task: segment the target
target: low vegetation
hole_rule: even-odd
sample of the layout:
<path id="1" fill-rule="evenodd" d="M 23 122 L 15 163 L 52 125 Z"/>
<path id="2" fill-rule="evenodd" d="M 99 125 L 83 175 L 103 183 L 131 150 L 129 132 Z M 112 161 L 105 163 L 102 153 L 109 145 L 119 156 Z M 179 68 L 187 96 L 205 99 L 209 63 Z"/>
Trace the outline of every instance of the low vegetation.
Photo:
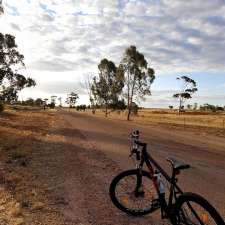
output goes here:
<path id="1" fill-rule="evenodd" d="M 200 134 L 205 133 L 211 133 L 215 135 L 224 136 L 225 134 L 225 112 L 221 111 L 216 113 L 211 111 L 191 110 L 182 113 L 178 115 L 177 110 L 171 109 L 147 109 L 139 108 L 137 112 L 132 112 L 132 121 L 140 123 L 147 125 L 154 125 L 167 127 L 171 127 L 179 129 L 192 129 L 196 130 Z M 112 110 L 109 115 L 110 118 L 118 120 L 126 120 L 127 116 L 127 110 Z M 95 113 L 96 116 L 104 116 L 104 109 L 97 109 Z M 91 110 L 87 110 L 88 113 L 91 113 Z"/>
<path id="2" fill-rule="evenodd" d="M 47 111 L 33 110 L 35 107 L 21 106 L 20 107 L 27 107 L 27 110 L 14 110 L 11 108 L 6 108 L 5 113 L 0 115 L 0 164 L 1 168 L 0 179 L 0 225 L 20 225 L 43 224 L 53 225 L 58 224 L 68 224 L 59 212 L 62 205 L 67 203 L 60 195 L 56 185 L 52 180 L 53 174 L 48 174 L 55 171 L 53 168 L 49 168 L 49 161 L 52 160 L 51 149 L 57 149 L 56 143 L 59 141 L 59 135 L 51 135 L 50 129 L 53 125 L 58 118 L 54 115 L 52 111 Z"/>

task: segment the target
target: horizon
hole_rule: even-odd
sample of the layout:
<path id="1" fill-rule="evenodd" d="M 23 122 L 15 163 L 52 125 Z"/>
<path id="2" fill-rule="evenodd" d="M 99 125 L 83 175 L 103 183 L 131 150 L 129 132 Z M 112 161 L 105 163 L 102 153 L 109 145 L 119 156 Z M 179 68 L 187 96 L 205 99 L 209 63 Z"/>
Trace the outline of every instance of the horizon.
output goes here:
<path id="1" fill-rule="evenodd" d="M 166 108 L 170 105 L 177 106 L 177 101 L 171 96 L 178 91 L 179 85 L 175 77 L 183 75 L 188 75 L 196 81 L 199 90 L 187 104 L 197 103 L 202 104 L 206 103 L 223 106 L 225 105 L 225 66 L 224 62 L 225 42 L 225 19 L 224 15 L 225 9 L 225 3 L 221 1 L 213 1 L 207 0 L 202 5 L 200 1 L 193 1 L 184 2 L 167 0 L 163 1 L 154 0 L 132 1 L 86 1 L 79 3 L 69 0 L 62 3 L 58 0 L 37 1 L 21 0 L 3 1 L 4 13 L 0 19 L 0 32 L 15 35 L 19 51 L 25 56 L 25 62 L 27 70 L 22 71 L 25 75 L 34 78 L 37 83 L 36 87 L 23 90 L 20 94 L 20 99 L 33 98 L 48 98 L 52 95 L 65 97 L 67 93 L 74 91 L 78 93 L 80 97 L 77 104 L 88 104 L 88 97 L 80 84 L 88 74 L 98 75 L 97 66 L 101 59 L 106 58 L 113 61 L 118 65 L 126 48 L 131 45 L 135 45 L 140 52 L 144 54 L 150 66 L 155 69 L 156 79 L 152 86 L 152 96 L 147 97 L 145 102 L 141 102 L 140 106 L 149 107 Z"/>

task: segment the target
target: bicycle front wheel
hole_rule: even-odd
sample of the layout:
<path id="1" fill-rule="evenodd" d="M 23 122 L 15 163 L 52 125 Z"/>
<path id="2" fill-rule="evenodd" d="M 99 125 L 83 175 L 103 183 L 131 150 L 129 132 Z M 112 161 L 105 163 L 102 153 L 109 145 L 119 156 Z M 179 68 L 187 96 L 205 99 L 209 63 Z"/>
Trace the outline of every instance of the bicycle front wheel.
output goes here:
<path id="1" fill-rule="evenodd" d="M 192 193 L 185 193 L 179 197 L 176 206 L 174 219 L 176 220 L 172 223 L 174 224 L 179 225 L 225 225 L 225 224 L 222 218 L 214 207 L 206 200 L 202 197 L 196 194 Z"/>
<path id="2" fill-rule="evenodd" d="M 129 170 L 121 173 L 112 180 L 109 191 L 111 199 L 115 206 L 124 212 L 135 216 L 139 216 L 147 214 L 152 212 L 160 207 L 158 199 L 158 195 L 151 178 L 148 172 L 144 171 L 140 174 L 139 170 Z"/>

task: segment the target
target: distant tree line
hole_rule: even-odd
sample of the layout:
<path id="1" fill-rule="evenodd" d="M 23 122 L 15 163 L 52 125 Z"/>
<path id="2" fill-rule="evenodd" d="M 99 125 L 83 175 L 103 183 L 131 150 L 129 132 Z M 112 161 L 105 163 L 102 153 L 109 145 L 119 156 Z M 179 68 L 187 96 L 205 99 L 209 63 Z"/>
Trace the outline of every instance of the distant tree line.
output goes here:
<path id="1" fill-rule="evenodd" d="M 29 98 L 26 100 L 19 101 L 15 101 L 14 104 L 19 105 L 26 106 L 30 106 L 43 107 L 44 109 L 49 108 L 53 109 L 54 107 L 55 109 L 57 96 L 54 96 L 54 95 L 50 97 L 50 101 L 49 103 L 48 101 L 49 99 L 47 98 L 44 99 L 40 98 L 35 99 L 31 98 Z"/>
<path id="2" fill-rule="evenodd" d="M 205 103 L 205 104 L 200 106 L 200 110 L 203 111 L 213 111 L 211 112 L 225 111 L 225 105 L 224 107 L 212 105 L 212 104 Z"/>
<path id="3" fill-rule="evenodd" d="M 225 106 L 220 106 L 206 103 L 202 105 L 199 105 L 198 107 L 198 103 L 194 103 L 193 105 L 189 104 L 187 104 L 186 108 L 187 110 L 191 110 L 196 111 L 196 110 L 203 111 L 209 111 L 214 112 L 225 111 Z M 171 109 L 175 108 L 171 105 L 168 107 Z M 182 105 L 182 110 L 185 111 L 184 105 L 183 107 Z"/>
<path id="4" fill-rule="evenodd" d="M 88 105 L 87 107 L 84 103 L 83 105 L 80 105 L 76 106 L 76 110 L 79 111 L 86 111 L 86 110 L 88 107 Z M 89 107 L 90 108 L 90 105 Z"/>

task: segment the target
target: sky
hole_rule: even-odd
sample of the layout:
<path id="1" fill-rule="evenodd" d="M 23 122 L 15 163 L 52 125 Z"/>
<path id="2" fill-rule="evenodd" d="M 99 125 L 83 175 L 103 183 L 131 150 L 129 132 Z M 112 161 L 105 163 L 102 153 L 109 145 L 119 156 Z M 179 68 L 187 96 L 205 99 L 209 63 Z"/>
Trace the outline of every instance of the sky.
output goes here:
<path id="1" fill-rule="evenodd" d="M 131 45 L 135 45 L 140 52 L 144 54 L 150 67 L 154 68 L 157 77 L 152 87 L 152 95 L 139 104 L 146 107 L 167 107 L 171 105 L 178 105 L 177 101 L 171 96 L 179 90 L 180 85 L 175 77 L 186 75 L 194 79 L 198 86 L 198 91 L 188 103 L 192 104 L 196 102 L 200 104 L 208 103 L 219 105 L 225 105 L 225 0 L 104 0 L 3 0 L 4 14 L 0 18 L 0 32 L 15 35 L 19 51 L 25 56 L 26 71 L 22 71 L 26 76 L 30 76 L 38 82 L 36 87 L 23 90 L 20 95 L 20 99 L 25 99 L 29 97 L 38 98 L 36 97 L 48 98 L 52 95 L 66 97 L 67 93 L 74 91 L 78 93 L 80 97 L 78 104 L 87 103 L 88 99 L 87 94 L 82 84 L 91 75 L 98 75 L 97 64 L 104 58 L 114 61 L 118 65 L 122 59 L 125 49 Z"/>

